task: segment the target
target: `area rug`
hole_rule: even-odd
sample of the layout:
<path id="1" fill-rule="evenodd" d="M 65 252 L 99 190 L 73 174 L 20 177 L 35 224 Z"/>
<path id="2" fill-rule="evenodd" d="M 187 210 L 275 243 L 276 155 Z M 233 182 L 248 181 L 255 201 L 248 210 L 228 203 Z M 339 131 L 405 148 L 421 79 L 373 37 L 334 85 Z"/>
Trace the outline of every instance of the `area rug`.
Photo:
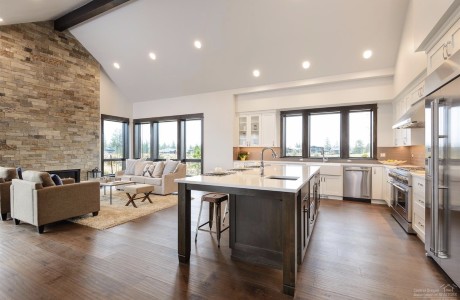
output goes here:
<path id="1" fill-rule="evenodd" d="M 164 196 L 158 195 L 150 195 L 153 204 L 145 200 L 143 203 L 141 199 L 135 201 L 137 208 L 133 207 L 132 204 L 125 206 L 128 201 L 127 195 L 123 192 L 113 190 L 112 205 L 110 205 L 109 198 L 109 190 L 106 196 L 101 190 L 101 209 L 99 212 L 98 216 L 94 217 L 90 214 L 79 217 L 69 219 L 69 221 L 97 229 L 102 230 L 110 228 L 136 219 L 173 206 L 178 203 L 178 195 L 168 195 Z"/>

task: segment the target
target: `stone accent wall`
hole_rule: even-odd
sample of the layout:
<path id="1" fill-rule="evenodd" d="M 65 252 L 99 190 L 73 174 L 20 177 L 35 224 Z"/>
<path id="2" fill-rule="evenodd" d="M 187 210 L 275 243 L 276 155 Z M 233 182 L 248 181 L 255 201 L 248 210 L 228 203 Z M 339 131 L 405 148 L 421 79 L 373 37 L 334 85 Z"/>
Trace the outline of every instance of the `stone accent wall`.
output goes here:
<path id="1" fill-rule="evenodd" d="M 74 169 L 82 169 L 82 179 L 86 179 L 86 171 L 100 165 L 100 78 L 100 65 L 68 31 L 62 32 L 54 31 L 52 22 L 42 22 L 3 26 L 0 26 L 0 166 L 20 166 L 26 169 L 41 170 Z"/>

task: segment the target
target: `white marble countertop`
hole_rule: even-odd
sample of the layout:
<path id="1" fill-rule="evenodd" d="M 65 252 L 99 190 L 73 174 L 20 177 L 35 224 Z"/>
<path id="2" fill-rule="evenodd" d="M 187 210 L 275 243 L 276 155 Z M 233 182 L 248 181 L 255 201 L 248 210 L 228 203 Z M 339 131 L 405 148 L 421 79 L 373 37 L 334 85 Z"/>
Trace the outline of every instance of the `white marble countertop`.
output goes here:
<path id="1" fill-rule="evenodd" d="M 304 164 L 273 164 L 265 168 L 264 176 L 259 175 L 260 169 L 258 168 L 249 169 L 244 171 L 238 171 L 233 174 L 221 176 L 207 176 L 201 175 L 177 179 L 174 182 L 181 183 L 185 183 L 202 185 L 219 186 L 250 189 L 286 192 L 298 192 L 304 183 L 311 179 L 313 175 L 319 172 L 320 166 L 311 166 Z M 266 177 L 274 175 L 289 176 L 300 177 L 296 180 L 290 180 L 270 179 Z"/>
<path id="2" fill-rule="evenodd" d="M 266 165 L 277 165 L 284 164 L 288 165 L 293 164 L 302 164 L 310 166 L 350 166 L 373 167 L 397 167 L 393 165 L 387 165 L 380 163 L 376 161 L 372 163 L 347 162 L 336 162 L 332 161 L 324 162 L 320 162 L 298 161 L 289 161 L 273 160 L 268 161 L 264 161 Z M 244 161 L 238 160 L 234 160 L 234 164 L 240 165 L 242 166 L 246 164 L 247 166 L 254 165 L 259 165 L 261 160 L 248 160 Z"/>

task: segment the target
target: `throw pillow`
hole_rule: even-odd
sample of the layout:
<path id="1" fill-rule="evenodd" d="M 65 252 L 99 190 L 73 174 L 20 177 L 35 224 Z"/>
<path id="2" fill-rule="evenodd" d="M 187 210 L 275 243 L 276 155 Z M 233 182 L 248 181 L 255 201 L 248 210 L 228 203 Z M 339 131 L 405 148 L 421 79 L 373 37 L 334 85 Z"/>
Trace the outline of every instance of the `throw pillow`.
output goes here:
<path id="1" fill-rule="evenodd" d="M 133 159 L 126 159 L 126 164 L 125 175 L 134 175 L 135 167 L 137 160 Z"/>
<path id="2" fill-rule="evenodd" d="M 4 183 L 6 181 L 2 178 L 0 178 L 0 183 Z"/>
<path id="3" fill-rule="evenodd" d="M 17 173 L 18 177 L 18 178 L 22 180 L 23 179 L 22 176 L 22 169 L 23 168 L 20 167 L 16 168 Z"/>
<path id="4" fill-rule="evenodd" d="M 0 167 L 0 178 L 3 178 L 5 182 L 12 181 L 12 179 L 16 179 L 18 178 L 16 168 L 12 168 Z"/>
<path id="5" fill-rule="evenodd" d="M 164 162 L 160 161 L 161 162 L 157 162 L 157 163 L 154 170 L 153 175 L 152 177 L 159 178 L 161 178 L 163 174 L 164 164 Z"/>
<path id="6" fill-rule="evenodd" d="M 55 184 L 56 186 L 63 185 L 63 183 L 60 177 L 56 174 L 51 174 L 50 176 L 52 180 Z"/>
<path id="7" fill-rule="evenodd" d="M 134 175 L 137 176 L 143 176 L 143 171 L 145 166 L 154 163 L 151 161 L 138 161 L 137 163 L 136 161 Z"/>
<path id="8" fill-rule="evenodd" d="M 176 168 L 179 163 L 179 161 L 175 161 L 169 160 L 170 161 L 166 161 L 165 166 L 163 171 L 163 175 L 169 174 L 174 172 Z"/>
<path id="9" fill-rule="evenodd" d="M 157 163 L 152 163 L 148 165 L 147 165 L 144 167 L 144 171 L 142 176 L 151 178 L 153 175 L 154 170 Z"/>
<path id="10" fill-rule="evenodd" d="M 55 184 L 51 178 L 50 174 L 46 172 L 32 171 L 27 171 L 23 172 L 23 180 L 30 181 L 37 183 L 42 184 L 43 187 L 46 187 L 55 186 Z"/>

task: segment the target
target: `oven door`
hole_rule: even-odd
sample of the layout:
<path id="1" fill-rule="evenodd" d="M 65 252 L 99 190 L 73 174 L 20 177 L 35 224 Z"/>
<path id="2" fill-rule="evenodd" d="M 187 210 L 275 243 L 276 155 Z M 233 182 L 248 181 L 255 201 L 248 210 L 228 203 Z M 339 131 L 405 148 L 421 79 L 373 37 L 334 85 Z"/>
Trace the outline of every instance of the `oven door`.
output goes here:
<path id="1" fill-rule="evenodd" d="M 411 216 L 410 193 L 410 187 L 403 184 L 393 181 L 389 183 L 391 183 L 392 187 L 392 205 L 395 211 L 397 211 L 399 215 L 401 215 L 406 221 L 411 222 L 412 216 Z"/>

